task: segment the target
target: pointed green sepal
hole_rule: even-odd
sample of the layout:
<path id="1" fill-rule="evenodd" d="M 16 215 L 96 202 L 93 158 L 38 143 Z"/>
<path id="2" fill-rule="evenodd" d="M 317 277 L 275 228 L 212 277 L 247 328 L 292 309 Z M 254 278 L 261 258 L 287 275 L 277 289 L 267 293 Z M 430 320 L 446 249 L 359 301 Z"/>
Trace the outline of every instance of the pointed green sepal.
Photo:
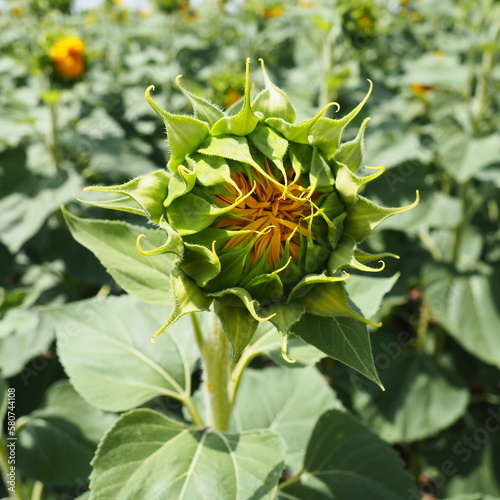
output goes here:
<path id="1" fill-rule="evenodd" d="M 174 301 L 174 306 L 168 319 L 158 330 L 153 336 L 151 340 L 154 343 L 159 335 L 175 323 L 178 319 L 187 314 L 195 312 L 199 312 L 208 310 L 213 300 L 206 296 L 201 290 L 178 266 L 172 271 L 171 278 L 171 285 Z"/>
<path id="2" fill-rule="evenodd" d="M 184 257 L 180 265 L 183 271 L 200 287 L 205 287 L 209 281 L 216 277 L 220 273 L 221 267 L 221 263 L 216 253 L 214 248 L 210 249 L 202 245 L 190 244 L 184 241 L 185 249 Z"/>
<path id="3" fill-rule="evenodd" d="M 236 187 L 235 183 L 230 176 L 231 172 L 227 161 L 223 158 L 215 156 L 210 157 L 197 153 L 186 157 L 187 164 L 190 169 L 196 173 L 196 182 L 204 186 L 213 186 L 219 184 L 230 184 Z"/>
<path id="4" fill-rule="evenodd" d="M 223 299 L 222 303 L 227 306 L 232 307 L 240 307 L 242 303 L 255 321 L 261 322 L 270 320 L 274 314 L 264 317 L 259 316 L 257 312 L 259 305 L 244 288 L 236 287 L 228 288 L 219 292 L 207 293 L 207 297 Z"/>
<path id="5" fill-rule="evenodd" d="M 253 189 L 243 196 L 237 198 L 233 204 L 225 207 L 218 207 L 213 205 L 202 197 L 190 192 L 174 200 L 168 208 L 167 215 L 169 224 L 182 236 L 194 234 L 209 227 L 212 222 L 219 216 L 233 209 L 246 198 L 253 194 Z"/>
<path id="6" fill-rule="evenodd" d="M 274 302 L 280 301 L 283 297 L 284 291 L 282 282 L 279 276 L 275 273 L 269 273 L 265 274 L 260 274 L 251 280 L 245 287 L 255 299 L 262 303 L 270 300 Z"/>
<path id="7" fill-rule="evenodd" d="M 189 100 L 192 106 L 196 118 L 207 123 L 209 127 L 213 126 L 217 121 L 224 117 L 224 113 L 218 107 L 207 100 L 190 92 L 179 83 L 183 75 L 179 75 L 175 81 L 181 91 Z"/>
<path id="8" fill-rule="evenodd" d="M 287 153 L 289 142 L 277 133 L 270 127 L 263 124 L 258 124 L 254 131 L 249 136 L 249 138 L 255 147 L 267 158 L 273 161 L 280 171 L 283 176 L 286 177 L 286 172 L 282 162 L 286 153 Z"/>
<path id="9" fill-rule="evenodd" d="M 390 208 L 381 207 L 360 195 L 356 202 L 349 211 L 344 224 L 344 232 L 353 237 L 355 241 L 359 243 L 363 240 L 382 222 L 389 217 L 409 210 L 417 206 L 419 202 L 419 193 L 417 190 L 416 195 L 416 200 L 411 204 L 404 207 Z"/>
<path id="10" fill-rule="evenodd" d="M 202 142 L 209 136 L 210 132 L 208 125 L 205 122 L 189 116 L 175 115 L 168 112 L 163 109 L 154 102 L 150 95 L 151 90 L 155 86 L 149 86 L 145 93 L 145 96 L 148 102 L 164 122 L 166 128 L 168 140 L 171 152 L 171 156 L 168 165 L 169 169 L 173 172 L 177 171 L 179 165 L 184 162 L 186 155 L 193 153 Z"/>
<path id="11" fill-rule="evenodd" d="M 336 189 L 348 209 L 350 207 L 357 201 L 359 190 L 366 184 L 377 178 L 384 173 L 385 168 L 381 167 L 365 167 L 376 171 L 374 174 L 362 177 L 355 175 L 347 165 L 337 163 L 336 168 Z"/>
<path id="12" fill-rule="evenodd" d="M 283 135 L 289 141 L 301 144 L 308 144 L 310 131 L 314 125 L 329 107 L 336 105 L 338 110 L 339 106 L 336 102 L 331 102 L 324 106 L 313 118 L 296 124 L 292 124 L 280 118 L 269 118 L 265 120 L 266 124 L 272 127 Z"/>
<path id="13" fill-rule="evenodd" d="M 195 184 L 197 177 L 196 173 L 188 169 L 183 165 L 179 165 L 178 169 L 172 176 L 168 188 L 168 194 L 163 203 L 164 207 L 168 207 L 172 202 L 174 200 L 184 195 L 192 190 Z"/>
<path id="14" fill-rule="evenodd" d="M 362 262 L 356 259 L 356 250 L 355 252 L 356 242 L 350 235 L 344 235 L 335 249 L 330 255 L 327 266 L 328 272 L 334 274 L 346 268 L 353 268 L 361 271 L 370 272 L 380 272 L 385 268 L 385 264 L 382 260 L 380 268 L 374 268 L 367 266 Z"/>
<path id="15" fill-rule="evenodd" d="M 152 256 L 170 253 L 175 254 L 182 258 L 184 251 L 184 245 L 181 237 L 165 220 L 162 215 L 159 221 L 159 225 L 167 234 L 167 238 L 166 243 L 157 248 L 145 251 L 141 248 L 140 241 L 147 236 L 143 233 L 137 237 L 136 244 L 137 250 L 143 255 L 148 256 Z"/>
<path id="16" fill-rule="evenodd" d="M 224 289 L 241 282 L 246 269 L 249 264 L 251 250 L 251 246 L 245 245 L 247 246 L 225 249 L 218 257 L 222 271 L 205 285 L 205 290 L 208 292 L 214 292 L 218 290 Z"/>
<path id="17" fill-rule="evenodd" d="M 292 123 L 295 121 L 296 115 L 295 111 L 286 94 L 272 82 L 267 73 L 263 59 L 260 59 L 265 84 L 265 88 L 257 95 L 252 103 L 252 109 L 257 112 L 261 112 L 265 118 L 277 117 L 282 119 L 287 122 Z"/>
<path id="18" fill-rule="evenodd" d="M 343 316 L 352 318 L 372 326 L 381 326 L 381 324 L 374 323 L 363 317 L 360 311 L 353 309 L 354 305 L 349 299 L 343 283 L 328 283 L 318 284 L 308 292 L 309 293 L 300 299 L 302 303 L 308 313 L 319 316 L 330 317 Z"/>
<path id="19" fill-rule="evenodd" d="M 233 136 L 222 136 L 214 137 L 210 136 L 202 143 L 198 149 L 198 152 L 206 155 L 224 158 L 248 164 L 259 170 L 262 168 L 253 160 L 246 138 Z"/>
<path id="20" fill-rule="evenodd" d="M 314 123 L 309 132 L 309 142 L 317 147 L 329 158 L 336 154 L 339 149 L 343 132 L 346 127 L 358 114 L 361 110 L 371 94 L 373 87 L 373 83 L 369 80 L 370 87 L 365 97 L 357 107 L 352 110 L 349 114 L 340 119 L 336 120 L 328 118 L 321 118 Z"/>
<path id="21" fill-rule="evenodd" d="M 220 321 L 224 332 L 232 345 L 232 365 L 234 365 L 247 345 L 249 344 L 259 323 L 257 320 L 256 321 L 245 307 L 235 307 L 223 305 L 223 301 L 216 299 L 214 302 L 214 310 Z"/>
<path id="22" fill-rule="evenodd" d="M 74 197 L 78 202 L 84 203 L 90 206 L 127 212 L 146 217 L 148 217 L 148 215 L 144 209 L 136 202 L 131 198 L 127 196 L 123 196 L 109 200 L 105 200 L 93 201 L 81 199 L 75 196 Z"/>
<path id="23" fill-rule="evenodd" d="M 312 193 L 318 188 L 332 187 L 335 183 L 335 178 L 328 162 L 318 150 L 317 148 L 313 148 L 313 152 L 311 165 L 309 174 L 310 182 L 310 189 Z"/>
<path id="24" fill-rule="evenodd" d="M 327 284 L 334 283 L 348 279 L 349 275 L 344 273 L 338 276 L 328 276 L 324 273 L 322 274 L 310 275 L 306 276 L 294 287 L 290 293 L 288 298 L 287 303 L 291 303 L 292 301 L 301 299 L 304 296 L 308 294 L 310 290 L 318 284 Z"/>
<path id="25" fill-rule="evenodd" d="M 345 164 L 353 173 L 360 167 L 364 152 L 364 135 L 365 129 L 370 119 L 369 117 L 363 121 L 355 139 L 351 141 L 342 144 L 333 158 L 339 163 Z"/>
<path id="26" fill-rule="evenodd" d="M 139 214 L 144 214 L 157 224 L 164 213 L 163 201 L 166 197 L 168 188 L 171 178 L 171 174 L 164 170 L 159 170 L 146 175 L 141 176 L 121 185 L 111 186 L 106 187 L 102 186 L 91 186 L 84 189 L 84 191 L 95 191 L 125 195 L 130 198 L 144 210 Z M 120 208 L 109 205 L 118 201 L 116 199 L 109 202 L 84 202 L 97 206 L 108 208 L 122 209 L 129 212 L 139 213 L 133 210 L 133 205 L 129 204 L 130 208 L 125 203 L 125 208 Z"/>
<path id="27" fill-rule="evenodd" d="M 289 303 L 277 303 L 266 306 L 262 308 L 262 313 L 268 315 L 273 315 L 269 321 L 275 326 L 278 332 L 286 334 L 290 333 L 292 326 L 299 321 L 301 317 L 305 312 L 305 308 L 300 301 L 293 301 Z"/>
<path id="28" fill-rule="evenodd" d="M 378 261 L 384 258 L 389 257 L 397 259 L 401 259 L 398 255 L 391 253 L 387 253 L 371 254 L 362 250 L 356 249 L 354 253 L 356 260 L 364 264 L 369 262 Z"/>
<path id="29" fill-rule="evenodd" d="M 252 111 L 250 100 L 250 61 L 249 57 L 246 61 L 246 67 L 245 84 L 243 108 L 236 114 L 232 116 L 223 117 L 214 124 L 210 131 L 211 135 L 216 136 L 229 134 L 239 136 L 245 136 L 251 133 L 255 128 L 260 119 Z"/>

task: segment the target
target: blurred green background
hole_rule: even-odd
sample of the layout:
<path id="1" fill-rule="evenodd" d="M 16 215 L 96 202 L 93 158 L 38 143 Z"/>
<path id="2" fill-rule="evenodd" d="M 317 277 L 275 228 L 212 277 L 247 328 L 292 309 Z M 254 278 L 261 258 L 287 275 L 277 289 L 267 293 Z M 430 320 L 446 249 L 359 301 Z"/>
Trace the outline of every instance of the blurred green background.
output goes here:
<path id="1" fill-rule="evenodd" d="M 144 90 L 153 83 L 157 102 L 173 113 L 192 113 L 183 95 L 177 90 L 173 79 L 182 73 L 184 86 L 226 108 L 242 96 L 245 57 L 251 57 L 254 82 L 263 83 L 257 60 L 263 58 L 273 80 L 288 93 L 300 119 L 311 115 L 332 99 L 341 105 L 338 118 L 356 106 L 368 89 L 367 79 L 374 81 L 374 93 L 357 121 L 372 116 L 366 134 L 364 166 L 385 166 L 388 172 L 368 187 L 370 198 L 387 207 L 412 203 L 417 188 L 423 198 L 418 208 L 388 221 L 366 243 L 366 250 L 395 252 L 402 259 L 389 262 L 382 276 L 401 275 L 384 299 L 379 314 L 385 325 L 372 333 L 375 361 L 387 391 L 383 393 L 339 364 L 324 359 L 319 366 L 346 405 L 384 439 L 396 447 L 426 499 L 455 497 L 470 500 L 500 498 L 500 431 L 483 431 L 489 418 L 500 417 L 500 8 L 499 0 L 426 0 L 200 1 L 155 0 L 132 9 L 115 0 L 87 9 L 75 8 L 71 0 L 5 0 L 0 9 L 0 365 L 7 384 L 18 389 L 17 414 L 28 418 L 43 402 L 47 388 L 65 376 L 57 357 L 52 331 L 44 327 L 40 306 L 73 302 L 97 295 L 120 294 L 120 290 L 92 254 L 72 239 L 58 209 L 91 184 L 117 184 L 166 165 L 168 154 L 164 129 L 144 99 Z M 86 489 L 86 472 L 46 481 L 28 451 L 18 467 L 29 486 L 44 481 L 48 498 L 74 498 Z M 89 217 L 110 218 L 110 213 L 72 203 L 71 212 Z M 144 222 L 130 215 L 136 225 Z"/>

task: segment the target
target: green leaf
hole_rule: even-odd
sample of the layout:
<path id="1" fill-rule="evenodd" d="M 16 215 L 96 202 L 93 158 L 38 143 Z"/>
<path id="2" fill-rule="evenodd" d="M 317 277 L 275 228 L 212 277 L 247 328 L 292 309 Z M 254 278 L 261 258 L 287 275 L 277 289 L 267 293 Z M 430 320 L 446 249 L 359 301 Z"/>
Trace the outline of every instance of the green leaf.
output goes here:
<path id="1" fill-rule="evenodd" d="M 314 124 L 320 120 L 323 113 L 330 107 L 337 103 L 332 102 L 323 107 L 315 116 L 308 120 L 298 123 L 290 123 L 281 118 L 275 117 L 267 118 L 264 122 L 279 132 L 289 141 L 301 144 L 309 144 L 309 134 Z"/>
<path id="2" fill-rule="evenodd" d="M 243 107 L 237 114 L 230 116 L 224 117 L 217 121 L 212 127 L 210 131 L 211 135 L 217 136 L 220 135 L 228 135 L 245 136 L 251 133 L 255 128 L 260 119 L 253 113 L 250 102 L 250 59 L 247 57 L 246 65 L 245 85 Z"/>
<path id="3" fill-rule="evenodd" d="M 317 348 L 326 354 L 352 368 L 382 387 L 375 368 L 371 349 L 370 336 L 366 326 L 355 319 L 344 317 L 321 317 L 306 313 L 292 328 L 292 332 Z"/>
<path id="4" fill-rule="evenodd" d="M 457 496 L 461 500 L 460 495 L 471 495 L 480 493 L 489 500 L 488 494 L 495 498 L 500 498 L 500 437 L 499 433 L 500 425 L 500 406 L 487 404 L 470 405 L 466 416 L 451 428 L 443 432 L 440 439 L 430 440 L 425 455 L 425 462 L 424 473 L 438 486 L 439 496 L 444 498 Z M 479 500 L 483 500 L 483 496 L 479 496 Z"/>
<path id="5" fill-rule="evenodd" d="M 0 364 L 3 377 L 11 377 L 21 372 L 28 361 L 39 355 L 44 351 L 48 349 L 54 338 L 53 333 L 47 327 L 44 316 L 40 314 L 39 310 L 35 308 L 27 309 L 15 308 L 6 312 L 0 323 Z"/>
<path id="6" fill-rule="evenodd" d="M 366 95 L 360 103 L 349 113 L 342 118 L 337 120 L 326 118 L 321 118 L 314 123 L 309 132 L 310 136 L 309 141 L 312 145 L 316 146 L 328 159 L 335 155 L 339 149 L 343 132 L 347 126 L 358 114 L 362 109 L 370 96 L 374 85 L 369 81 L 370 87 Z"/>
<path id="7" fill-rule="evenodd" d="M 242 308 L 227 306 L 223 305 L 220 300 L 216 300 L 214 309 L 221 323 L 222 327 L 232 346 L 232 362 L 235 363 L 252 338 L 259 323 L 253 318 L 246 308 Z"/>
<path id="8" fill-rule="evenodd" d="M 164 213 L 163 201 L 166 197 L 169 184 L 173 176 L 164 170 L 159 170 L 143 176 L 138 177 L 124 184 L 115 186 L 93 186 L 85 188 L 85 191 L 96 191 L 112 193 L 124 195 L 132 199 L 138 205 L 142 208 L 148 218 L 157 224 Z M 90 202 L 95 206 L 100 206 L 104 208 L 115 208 L 108 202 Z M 136 214 L 137 211 L 128 210 L 125 208 L 126 211 L 131 211 Z M 116 199 L 111 202 L 117 203 Z M 121 209 L 117 206 L 116 209 Z"/>
<path id="9" fill-rule="evenodd" d="M 273 161 L 280 170 L 284 177 L 286 177 L 286 172 L 283 163 L 283 159 L 288 149 L 289 142 L 268 126 L 262 124 L 258 124 L 253 132 L 248 136 L 256 148 L 267 158 Z"/>
<path id="10" fill-rule="evenodd" d="M 36 234 L 49 216 L 63 204 L 71 200 L 74 192 L 78 192 L 81 188 L 81 180 L 79 176 L 72 172 L 63 171 L 55 178 L 38 182 L 28 181 L 23 191 L 11 193 L 0 200 L 0 212 L 2 216 L 0 220 L 0 240 L 13 254 L 17 253 L 26 241 Z"/>
<path id="11" fill-rule="evenodd" d="M 500 134 L 494 134 L 481 138 L 469 138 L 463 133 L 457 132 L 439 144 L 438 150 L 442 158 L 443 165 L 448 173 L 456 180 L 461 183 L 466 182 L 482 170 L 494 163 L 497 163 L 500 156 Z"/>
<path id="12" fill-rule="evenodd" d="M 468 390 L 455 370 L 438 366 L 426 356 L 415 353 L 397 359 L 381 372 L 381 379 L 387 391 L 373 390 L 369 387 L 358 389 L 354 395 L 354 407 L 366 424 L 383 439 L 393 443 L 406 443 L 428 438 L 454 423 L 465 411 L 469 402 Z"/>
<path id="13" fill-rule="evenodd" d="M 198 357 L 189 319 L 182 319 L 153 345 L 150 341 L 151 334 L 157 329 L 168 312 L 169 308 L 144 304 L 131 297 L 121 296 L 87 300 L 49 309 L 46 313 L 56 333 L 59 353 L 63 365 L 77 391 L 88 401 L 100 409 L 111 411 L 121 411 L 130 409 L 160 395 L 165 395 L 180 399 L 188 398 L 191 390 L 191 374 Z"/>
<path id="14" fill-rule="evenodd" d="M 336 182 L 330 165 L 316 147 L 313 147 L 313 152 L 309 175 L 310 183 L 310 189 L 315 191 L 318 188 L 325 188 L 333 186 Z"/>
<path id="15" fill-rule="evenodd" d="M 23 418 L 19 424 L 17 445 L 19 466 L 26 475 L 32 479 L 51 484 L 73 484 L 77 482 L 85 482 L 91 470 L 90 463 L 97 444 L 105 432 L 113 423 L 115 416 L 107 414 L 95 408 L 82 399 L 67 381 L 60 381 L 51 386 L 47 393 L 45 403 L 38 409 Z"/>
<path id="16" fill-rule="evenodd" d="M 498 333 L 500 329 L 500 277 L 498 272 L 488 276 L 478 273 L 458 273 L 448 265 L 435 263 L 424 267 L 422 279 L 423 279 L 424 295 L 431 311 L 438 321 L 456 341 L 472 354 L 487 363 L 500 367 L 500 345 L 498 341 Z"/>
<path id="17" fill-rule="evenodd" d="M 349 296 L 353 301 L 361 310 L 363 314 L 366 318 L 372 318 L 378 311 L 382 303 L 383 298 L 393 287 L 400 275 L 398 273 L 391 277 L 379 277 L 375 278 L 356 275 L 352 275 L 345 283 L 346 289 Z"/>
<path id="18" fill-rule="evenodd" d="M 2 421 L 3 423 L 6 414 L 7 406 L 8 395 L 7 390 L 8 388 L 6 384 L 3 379 L 0 379 L 0 421 Z"/>
<path id="19" fill-rule="evenodd" d="M 355 139 L 341 145 L 334 158 L 337 162 L 345 165 L 349 168 L 351 172 L 355 172 L 360 167 L 364 152 L 364 135 L 365 129 L 370 119 L 371 118 L 366 118 L 363 122 Z"/>
<path id="20" fill-rule="evenodd" d="M 206 122 L 211 127 L 219 120 L 224 117 L 224 113 L 216 106 L 205 99 L 192 93 L 180 85 L 180 80 L 181 76 L 176 77 L 176 84 L 182 92 L 190 101 L 194 111 L 195 117 Z"/>
<path id="21" fill-rule="evenodd" d="M 150 90 L 155 88 L 151 85 L 146 91 L 146 98 L 151 106 L 163 121 L 166 127 L 168 140 L 171 152 L 171 156 L 169 161 L 168 166 L 173 172 L 176 172 L 179 166 L 184 162 L 186 155 L 195 152 L 198 146 L 209 136 L 210 132 L 208 125 L 205 122 L 189 116 L 174 115 L 164 110 L 160 107 L 150 98 Z"/>
<path id="22" fill-rule="evenodd" d="M 359 191 L 364 185 L 380 176 L 384 173 L 384 168 L 382 167 L 373 170 L 378 170 L 374 174 L 365 176 L 356 176 L 351 170 L 349 166 L 342 164 L 336 164 L 339 166 L 336 170 L 336 180 L 335 185 L 336 189 L 347 208 L 351 207 L 357 200 Z"/>
<path id="23" fill-rule="evenodd" d="M 168 318 L 156 332 L 152 335 L 152 342 L 155 342 L 157 337 L 184 316 L 191 313 L 201 312 L 209 309 L 212 299 L 206 297 L 200 288 L 196 285 L 194 281 L 185 274 L 180 267 L 176 267 L 172 272 L 171 277 L 171 282 L 174 306 L 172 309 Z"/>
<path id="24" fill-rule="evenodd" d="M 315 427 L 306 452 L 303 472 L 300 476 L 300 481 L 287 486 L 280 491 L 279 498 L 290 500 L 348 500 L 359 499 L 382 500 L 406 500 L 416 494 L 411 476 L 404 470 L 402 462 L 396 452 L 352 416 L 335 409 L 323 414 Z"/>
<path id="25" fill-rule="evenodd" d="M 231 500 L 270 500 L 274 498 L 278 480 L 282 470 L 285 451 L 283 442 L 279 434 L 270 430 L 255 430 L 232 435 L 212 430 L 197 430 L 190 428 L 150 410 L 136 410 L 122 416 L 101 443 L 93 463 L 94 467 L 90 484 L 92 500 L 135 500 L 139 499 L 162 500 L 169 498 L 179 500 L 204 499 Z"/>
<path id="26" fill-rule="evenodd" d="M 388 208 L 378 206 L 366 198 L 359 196 L 355 204 L 350 209 L 344 223 L 344 232 L 353 237 L 356 242 L 360 242 L 370 235 L 377 226 L 386 219 L 391 216 L 402 213 L 413 208 L 418 205 L 419 199 L 419 194 L 417 190 L 417 196 L 415 202 L 404 207 Z"/>
<path id="27" fill-rule="evenodd" d="M 200 146 L 197 151 L 202 154 L 212 156 L 220 157 L 246 163 L 260 170 L 261 170 L 260 166 L 253 160 L 246 138 L 235 136 L 222 136 L 214 137 L 210 136 Z"/>
<path id="28" fill-rule="evenodd" d="M 292 474 L 299 471 L 303 461 L 306 446 L 319 415 L 332 408 L 342 409 L 342 405 L 324 378 L 315 367 L 308 367 L 291 370 L 273 367 L 260 370 L 247 369 L 242 380 L 233 412 L 231 428 L 239 432 L 252 429 L 267 428 L 279 432 L 282 436 L 287 447 L 286 460 L 286 465 Z"/>
<path id="29" fill-rule="evenodd" d="M 317 284 L 301 301 L 307 312 L 315 315 L 333 317 L 345 316 L 353 318 L 359 321 L 377 326 L 362 316 L 349 299 L 343 282 L 334 282 L 336 283 Z"/>
<path id="30" fill-rule="evenodd" d="M 172 304 L 169 276 L 176 256 L 164 254 L 155 256 L 147 256 L 140 254 L 136 247 L 136 239 L 145 234 L 147 245 L 154 248 L 164 245 L 165 241 L 165 233 L 160 230 L 136 226 L 123 222 L 78 218 L 63 208 L 63 214 L 74 238 L 80 243 L 93 252 L 120 286 L 129 293 L 147 302 L 158 304 Z"/>
<path id="31" fill-rule="evenodd" d="M 280 118 L 288 122 L 293 123 L 296 117 L 295 111 L 286 94 L 271 81 L 266 70 L 263 59 L 260 59 L 265 86 L 265 89 L 263 90 L 257 95 L 252 103 L 252 109 L 257 112 L 261 112 L 265 118 L 276 117 Z"/>

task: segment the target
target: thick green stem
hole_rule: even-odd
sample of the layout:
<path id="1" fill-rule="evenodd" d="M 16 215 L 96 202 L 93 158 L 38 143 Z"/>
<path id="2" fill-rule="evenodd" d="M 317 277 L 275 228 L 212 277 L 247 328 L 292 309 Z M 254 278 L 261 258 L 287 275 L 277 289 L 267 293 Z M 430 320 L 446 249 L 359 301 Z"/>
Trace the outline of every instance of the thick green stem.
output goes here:
<path id="1" fill-rule="evenodd" d="M 203 335 L 200 324 L 199 319 L 196 313 L 192 313 L 191 315 L 191 319 L 196 341 L 200 352 L 203 352 L 204 346 L 204 340 Z"/>
<path id="2" fill-rule="evenodd" d="M 230 344 L 215 313 L 213 313 L 211 329 L 209 338 L 205 343 L 202 351 L 204 366 L 205 385 L 208 397 L 208 404 L 210 411 L 210 418 L 209 425 L 214 429 L 223 431 L 228 429 L 231 411 L 231 405 L 229 397 L 229 391 L 230 351 L 231 353 Z"/>

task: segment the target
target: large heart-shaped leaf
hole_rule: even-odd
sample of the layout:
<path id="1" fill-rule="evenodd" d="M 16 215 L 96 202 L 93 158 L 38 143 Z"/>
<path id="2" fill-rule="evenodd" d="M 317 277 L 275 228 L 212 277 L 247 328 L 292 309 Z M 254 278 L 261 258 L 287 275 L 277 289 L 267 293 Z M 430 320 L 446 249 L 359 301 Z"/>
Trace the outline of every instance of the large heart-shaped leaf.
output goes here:
<path id="1" fill-rule="evenodd" d="M 151 336 L 155 332 L 169 313 L 170 308 L 144 304 L 129 296 L 88 300 L 50 309 L 46 313 L 56 332 L 59 354 L 64 367 L 76 389 L 91 403 L 99 408 L 110 411 L 128 410 L 159 395 L 165 395 L 187 401 L 191 391 L 191 373 L 198 358 L 198 354 L 189 318 L 182 318 L 153 344 L 149 341 Z"/>
<path id="2" fill-rule="evenodd" d="M 379 277 L 375 278 L 371 277 L 356 275 L 351 276 L 345 283 L 346 289 L 350 297 L 361 310 L 363 314 L 366 318 L 372 318 L 378 311 L 382 302 L 384 295 L 390 291 L 399 277 L 399 273 L 391 277 Z"/>
<path id="3" fill-rule="evenodd" d="M 435 263 L 425 267 L 423 273 L 424 294 L 432 313 L 445 328 L 452 337 L 468 351 L 483 361 L 500 367 L 500 344 L 498 340 L 498 333 L 500 329 L 500 275 L 496 273 L 489 276 L 478 273 L 458 273 L 449 266 Z"/>
<path id="4" fill-rule="evenodd" d="M 141 234 L 146 236 L 141 244 L 144 249 L 162 247 L 167 237 L 165 231 L 137 226 L 119 221 L 84 219 L 75 216 L 63 209 L 64 216 L 74 238 L 80 243 L 94 253 L 118 284 L 126 291 L 144 301 L 156 304 L 172 304 L 172 299 L 169 276 L 176 256 L 171 254 L 164 254 L 152 256 L 141 255 L 136 246 L 136 240 Z"/>
<path id="5" fill-rule="evenodd" d="M 303 471 L 300 476 L 289 481 L 289 485 L 282 488 L 279 497 L 288 500 L 348 500 L 359 499 L 382 500 L 405 500 L 418 497 L 412 485 L 412 478 L 404 469 L 401 461 L 394 450 L 349 414 L 336 410 L 331 410 L 321 416 L 314 430 L 306 452 Z"/>
<path id="6" fill-rule="evenodd" d="M 327 355 L 342 362 L 381 386 L 374 364 L 369 333 L 366 325 L 354 319 L 346 317 L 321 317 L 306 313 L 292 328 L 292 332 L 319 349 Z"/>
<path id="7" fill-rule="evenodd" d="M 47 326 L 43 317 L 37 308 L 14 308 L 7 311 L 0 323 L 0 362 L 2 373 L 5 377 L 10 377 L 22 371 L 27 362 L 47 349 L 53 341 L 53 333 Z"/>
<path id="8" fill-rule="evenodd" d="M 468 389 L 461 382 L 459 374 L 451 369 L 438 366 L 428 357 L 415 353 L 408 356 L 402 356 L 381 372 L 382 382 L 386 388 L 385 392 L 367 386 L 356 391 L 354 397 L 354 406 L 365 422 L 384 439 L 390 442 L 410 442 L 428 437 L 449 426 L 465 412 L 469 399 Z"/>
<path id="9" fill-rule="evenodd" d="M 40 228 L 46 220 L 48 216 L 58 209 L 60 205 L 71 200 L 73 193 L 81 188 L 81 178 L 72 172 L 63 171 L 57 177 L 36 182 L 25 182 L 25 186 L 22 191 L 12 193 L 0 200 L 0 212 L 2 216 L 0 224 L 0 239 L 12 253 L 16 253 L 28 239 L 32 237 Z"/>
<path id="10" fill-rule="evenodd" d="M 315 367 L 307 367 L 293 370 L 272 367 L 261 370 L 247 370 L 243 377 L 232 416 L 232 428 L 238 431 L 261 428 L 268 428 L 280 432 L 287 446 L 286 465 L 293 473 L 297 473 L 302 463 L 306 446 L 315 424 L 319 415 L 332 408 L 342 409 L 342 405 L 324 378 Z"/>
<path id="11" fill-rule="evenodd" d="M 91 477 L 91 500 L 163 500 L 167 499 L 186 500 L 198 499 L 203 500 L 269 500 L 273 498 L 282 469 L 285 451 L 284 443 L 278 433 L 265 429 L 232 434 L 209 430 L 198 430 L 191 428 L 151 410 L 136 410 L 122 416 L 101 442 L 93 463 L 94 467 Z"/>
<path id="12" fill-rule="evenodd" d="M 113 423 L 115 416 L 107 414 L 90 405 L 80 397 L 67 381 L 55 383 L 48 391 L 44 405 L 18 422 L 18 460 L 23 472 L 33 479 L 52 484 L 72 484 L 78 481 L 85 482 L 91 470 L 90 463 L 97 444 L 105 432 Z"/>

